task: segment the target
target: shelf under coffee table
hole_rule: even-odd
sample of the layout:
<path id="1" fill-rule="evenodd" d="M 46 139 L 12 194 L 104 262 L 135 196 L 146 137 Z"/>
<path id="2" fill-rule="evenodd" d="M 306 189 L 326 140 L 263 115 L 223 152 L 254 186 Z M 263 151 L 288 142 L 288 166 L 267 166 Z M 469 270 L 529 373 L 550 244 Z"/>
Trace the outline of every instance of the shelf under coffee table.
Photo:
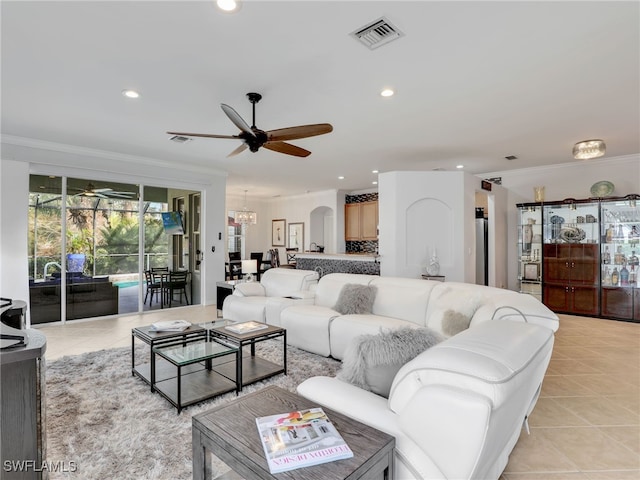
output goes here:
<path id="1" fill-rule="evenodd" d="M 238 354 L 238 348 L 213 341 L 203 341 L 191 343 L 157 347 L 153 349 L 152 355 L 158 355 L 173 365 L 177 370 L 177 375 L 163 380 L 156 381 L 153 387 L 177 409 L 179 413 L 185 407 L 231 391 L 239 391 L 240 387 L 239 378 L 239 368 L 234 367 L 241 364 L 236 361 Z M 236 368 L 228 375 L 221 374 L 212 368 L 213 359 L 223 360 L 226 356 L 231 358 L 223 365 L 229 365 Z M 183 371 L 186 367 L 202 363 L 206 365 L 204 369 Z"/>
<path id="2" fill-rule="evenodd" d="M 266 324 L 266 328 L 252 332 L 241 334 L 235 333 L 222 326 L 216 326 L 208 328 L 210 340 L 217 341 L 235 346 L 239 349 L 242 360 L 239 364 L 240 369 L 238 374 L 240 391 L 246 385 L 283 373 L 287 375 L 286 333 L 286 329 Z M 256 356 L 255 345 L 260 342 L 282 337 L 283 353 L 281 365 Z M 213 366 L 214 370 L 226 376 L 231 375 L 236 366 L 228 362 Z M 244 346 L 249 346 L 250 355 L 241 355 Z"/>

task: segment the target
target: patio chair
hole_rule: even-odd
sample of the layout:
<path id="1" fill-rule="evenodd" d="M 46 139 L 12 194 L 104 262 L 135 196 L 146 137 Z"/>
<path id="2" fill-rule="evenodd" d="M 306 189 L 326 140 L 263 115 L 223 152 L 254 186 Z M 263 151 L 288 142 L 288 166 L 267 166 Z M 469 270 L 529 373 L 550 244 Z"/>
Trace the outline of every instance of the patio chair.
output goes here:
<path id="1" fill-rule="evenodd" d="M 179 292 L 179 302 L 182 303 L 182 296 L 184 295 L 186 304 L 189 305 L 189 301 L 186 288 L 188 283 L 187 279 L 188 275 L 188 271 L 177 271 L 175 272 L 170 272 L 167 280 L 163 285 L 164 289 L 164 293 L 166 296 L 169 306 L 171 308 L 175 292 Z"/>
<path id="2" fill-rule="evenodd" d="M 145 270 L 146 291 L 144 301 L 143 303 L 146 304 L 148 298 L 150 297 L 149 306 L 151 306 L 153 302 L 154 295 L 156 295 L 156 301 L 158 301 L 159 297 L 162 293 L 161 281 L 161 277 L 156 275 L 150 270 Z"/>

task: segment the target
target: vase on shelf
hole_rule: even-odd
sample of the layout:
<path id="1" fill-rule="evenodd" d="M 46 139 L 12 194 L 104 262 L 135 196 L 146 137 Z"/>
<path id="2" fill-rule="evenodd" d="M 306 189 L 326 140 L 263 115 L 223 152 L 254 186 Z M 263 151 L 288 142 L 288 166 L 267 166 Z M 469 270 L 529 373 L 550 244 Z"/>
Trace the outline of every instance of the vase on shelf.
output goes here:
<path id="1" fill-rule="evenodd" d="M 439 262 L 435 248 L 434 247 L 433 253 L 429 261 L 428 265 L 426 269 L 428 275 L 433 276 L 437 276 L 439 275 L 440 267 Z"/>

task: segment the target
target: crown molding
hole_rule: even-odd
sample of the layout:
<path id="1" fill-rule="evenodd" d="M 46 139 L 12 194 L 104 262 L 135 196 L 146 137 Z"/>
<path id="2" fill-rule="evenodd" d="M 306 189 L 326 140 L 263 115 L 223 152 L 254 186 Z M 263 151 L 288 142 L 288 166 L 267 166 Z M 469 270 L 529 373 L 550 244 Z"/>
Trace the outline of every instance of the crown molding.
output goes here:
<path id="1" fill-rule="evenodd" d="M 522 168 L 490 172 L 475 174 L 475 176 L 480 178 L 505 177 L 509 177 L 524 176 L 545 171 L 556 170 L 584 166 L 587 162 L 591 165 L 604 165 L 609 166 L 613 163 L 617 164 L 631 162 L 636 162 L 640 161 L 640 154 L 627 155 L 588 160 L 576 160 L 572 162 L 540 166 Z"/>
<path id="2" fill-rule="evenodd" d="M 91 157 L 114 161 L 118 161 L 159 168 L 163 168 L 174 169 L 178 168 L 183 171 L 200 174 L 213 174 L 227 176 L 228 172 L 216 168 L 200 167 L 183 163 L 179 164 L 153 158 L 96 149 L 24 137 L 2 134 L 0 137 L 0 142 L 4 144 L 41 150 L 62 153 L 84 157 Z"/>

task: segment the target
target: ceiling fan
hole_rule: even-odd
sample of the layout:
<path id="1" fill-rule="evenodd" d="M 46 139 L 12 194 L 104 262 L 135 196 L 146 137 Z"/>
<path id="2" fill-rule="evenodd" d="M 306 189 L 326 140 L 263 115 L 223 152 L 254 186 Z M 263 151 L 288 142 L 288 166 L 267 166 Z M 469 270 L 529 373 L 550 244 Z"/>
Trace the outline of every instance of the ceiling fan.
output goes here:
<path id="1" fill-rule="evenodd" d="M 93 197 L 105 199 L 112 198 L 117 198 L 130 199 L 136 195 L 135 192 L 115 191 L 110 188 L 96 188 L 92 183 L 88 183 L 87 187 L 83 189 L 78 193 L 73 195 L 76 196 Z"/>
<path id="2" fill-rule="evenodd" d="M 310 137 L 330 133 L 333 129 L 332 125 L 328 123 L 305 125 L 265 131 L 257 128 L 255 124 L 255 104 L 261 100 L 262 95 L 258 93 L 248 93 L 247 96 L 252 105 L 253 117 L 253 122 L 250 127 L 233 108 L 225 104 L 221 104 L 222 109 L 228 117 L 241 131 L 238 135 L 225 135 L 172 132 L 166 134 L 190 137 L 197 137 L 231 139 L 238 139 L 244 141 L 241 145 L 231 152 L 228 157 L 236 155 L 248 148 L 253 152 L 257 152 L 261 147 L 277 152 L 300 157 L 306 157 L 312 153 L 307 150 L 291 144 L 284 141 Z"/>

